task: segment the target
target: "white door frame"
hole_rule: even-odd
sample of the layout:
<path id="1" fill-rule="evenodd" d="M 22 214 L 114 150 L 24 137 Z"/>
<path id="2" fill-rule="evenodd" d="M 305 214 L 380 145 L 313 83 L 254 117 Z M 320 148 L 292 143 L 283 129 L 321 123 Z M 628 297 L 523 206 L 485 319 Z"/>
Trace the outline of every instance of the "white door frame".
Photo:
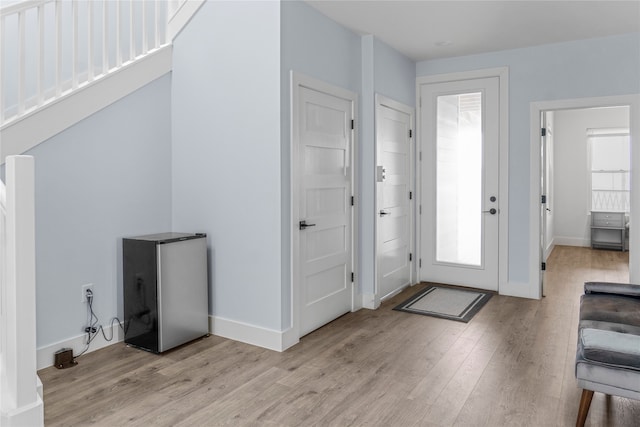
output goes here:
<path id="1" fill-rule="evenodd" d="M 541 294 L 540 285 L 540 255 L 539 251 L 541 238 L 540 213 L 540 183 L 541 175 L 540 154 L 540 146 L 541 112 L 551 110 L 575 109 L 620 106 L 630 106 L 631 164 L 630 224 L 629 249 L 631 253 L 640 253 L 640 228 L 632 224 L 640 224 L 640 173 L 633 173 L 640 168 L 640 94 L 627 95 L 534 102 L 530 104 L 530 214 L 529 259 L 529 287 L 533 298 L 540 298 Z M 629 262 L 630 283 L 640 283 L 640 262 L 635 262 L 631 256 Z"/>
<path id="2" fill-rule="evenodd" d="M 299 259 L 300 245 L 298 229 L 299 207 L 299 182 L 296 178 L 300 175 L 300 166 L 297 161 L 299 153 L 299 92 L 301 88 L 306 88 L 351 101 L 352 105 L 352 115 L 354 122 L 358 123 L 357 110 L 358 112 L 357 94 L 347 90 L 291 70 L 290 129 L 290 167 L 291 173 L 290 180 L 291 202 L 290 206 L 291 218 L 290 232 L 291 238 L 291 252 L 290 256 L 291 268 L 291 334 L 287 340 L 291 345 L 300 339 L 300 271 L 300 263 Z M 358 236 L 357 231 L 358 207 L 356 203 L 351 212 L 351 260 L 353 272 L 357 271 Z M 352 131 L 352 139 L 350 161 L 351 186 L 352 196 L 357 195 L 356 168 L 357 162 L 355 156 L 358 152 L 357 145 L 357 125 Z M 354 311 L 357 306 L 355 302 L 356 298 L 363 299 L 358 293 L 357 278 L 351 285 L 351 310 Z"/>
<path id="3" fill-rule="evenodd" d="M 377 93 L 375 95 L 375 140 L 374 163 L 377 168 L 378 162 L 378 121 L 377 112 L 379 106 L 385 106 L 406 113 L 410 118 L 410 127 L 412 130 L 412 135 L 410 138 L 410 157 L 409 162 L 411 166 L 410 175 L 410 190 L 413 194 L 413 198 L 410 202 L 409 206 L 410 214 L 410 227 L 409 231 L 411 252 L 414 256 L 410 268 L 410 285 L 414 285 L 417 277 L 417 265 L 416 240 L 414 233 L 416 217 L 415 213 L 415 201 L 417 198 L 416 190 L 415 157 L 416 146 L 415 142 L 416 138 L 414 126 L 415 120 L 415 109 L 392 99 Z M 378 285 L 378 241 L 377 241 L 380 218 L 377 214 L 378 202 L 377 180 L 376 178 L 374 197 L 374 208 L 376 211 L 374 235 L 374 284 L 375 293 L 374 300 L 374 307 L 379 307 L 381 298 Z"/>
<path id="4" fill-rule="evenodd" d="M 416 80 L 416 98 L 418 102 L 418 109 L 417 116 L 422 118 L 421 86 L 429 84 L 451 82 L 492 77 L 498 77 L 499 81 L 499 186 L 500 214 L 498 216 L 499 225 L 498 284 L 498 293 L 512 295 L 518 289 L 511 289 L 508 283 L 508 251 L 509 195 L 509 92 L 509 71 L 508 67 L 495 68 L 443 74 L 419 77 Z M 416 192 L 419 213 L 417 217 L 416 226 L 417 237 L 421 235 L 422 187 L 424 177 L 421 172 L 422 167 L 418 167 Z M 427 133 L 422 130 L 423 125 L 419 118 L 417 125 L 418 142 L 417 147 L 419 163 L 423 160 L 422 148 L 424 143 L 423 135 Z M 418 252 L 418 269 L 422 260 L 422 254 Z M 415 249 L 419 252 L 423 242 L 419 242 Z"/>

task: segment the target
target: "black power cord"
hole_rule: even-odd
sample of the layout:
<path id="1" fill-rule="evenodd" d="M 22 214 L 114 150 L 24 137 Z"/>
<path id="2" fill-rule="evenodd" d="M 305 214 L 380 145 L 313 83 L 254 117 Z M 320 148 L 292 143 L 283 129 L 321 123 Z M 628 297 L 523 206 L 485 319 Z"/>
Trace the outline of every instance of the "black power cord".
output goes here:
<path id="1" fill-rule="evenodd" d="M 120 327 L 124 332 L 124 327 L 118 317 L 113 317 L 110 323 L 111 336 L 107 337 L 106 333 L 103 327 L 99 322 L 99 319 L 93 310 L 93 292 L 88 288 L 86 292 L 87 304 L 87 326 L 84 330 L 87 335 L 86 340 L 86 346 L 84 350 L 74 357 L 74 359 L 79 357 L 86 353 L 88 350 L 92 341 L 96 338 L 99 332 L 101 332 L 105 341 L 109 342 L 113 340 L 114 336 L 113 324 L 117 321 Z"/>

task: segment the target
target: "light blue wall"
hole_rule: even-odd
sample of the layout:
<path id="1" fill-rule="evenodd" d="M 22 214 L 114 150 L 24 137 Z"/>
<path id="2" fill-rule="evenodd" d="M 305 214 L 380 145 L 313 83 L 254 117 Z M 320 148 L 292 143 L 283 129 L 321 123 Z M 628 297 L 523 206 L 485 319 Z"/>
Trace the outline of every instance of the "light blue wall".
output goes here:
<path id="1" fill-rule="evenodd" d="M 280 78 L 280 2 L 243 2 L 209 1 L 203 6 L 174 42 L 172 102 L 173 114 L 173 200 L 172 215 L 174 231 L 207 232 L 210 251 L 210 312 L 215 316 L 275 330 L 282 330 L 281 307 L 281 239 Z"/>
<path id="2" fill-rule="evenodd" d="M 407 105 L 411 107 L 415 107 L 415 97 L 416 89 L 415 85 L 416 71 L 416 66 L 415 62 L 378 39 L 374 38 L 374 62 L 375 92 Z"/>
<path id="3" fill-rule="evenodd" d="M 375 265 L 374 249 L 375 205 L 374 193 L 375 189 L 375 149 L 374 94 L 377 92 L 411 106 L 415 106 L 415 63 L 372 36 L 360 36 L 346 29 L 299 0 L 282 2 L 282 108 L 283 222 L 283 273 L 290 274 L 290 222 L 290 172 L 288 166 L 290 162 L 290 71 L 292 70 L 357 93 L 359 106 L 356 127 L 358 135 L 357 171 L 358 243 L 356 281 L 361 292 L 374 293 Z M 283 289 L 282 307 L 291 306 L 289 280 L 287 275 Z M 287 324 L 290 319 L 286 317 L 282 323 Z"/>
<path id="4" fill-rule="evenodd" d="M 530 103 L 536 101 L 568 99 L 640 93 L 640 33 L 556 44 L 461 57 L 420 62 L 416 67 L 418 76 L 422 76 L 504 66 L 509 66 L 509 241 L 509 282 L 528 283 L 529 241 L 529 184 L 530 178 L 529 125 Z"/>
<path id="5" fill-rule="evenodd" d="M 122 316 L 122 282 L 121 237 L 166 231 L 171 229 L 171 182 L 170 95 L 171 77 L 167 74 L 25 153 L 35 157 L 36 225 L 37 332 L 37 346 L 42 347 L 81 335 L 86 324 L 86 305 L 80 302 L 82 284 L 94 284 L 94 310 L 105 327 L 113 316 Z"/>
<path id="6" fill-rule="evenodd" d="M 285 1 L 281 3 L 282 23 L 281 91 L 282 167 L 282 219 L 283 243 L 282 260 L 283 282 L 282 291 L 283 325 L 288 326 L 291 321 L 290 312 L 291 302 L 290 253 L 291 199 L 290 188 L 291 184 L 290 163 L 290 95 L 290 71 L 295 71 L 356 93 L 360 93 L 360 37 L 331 20 L 301 1 Z"/>

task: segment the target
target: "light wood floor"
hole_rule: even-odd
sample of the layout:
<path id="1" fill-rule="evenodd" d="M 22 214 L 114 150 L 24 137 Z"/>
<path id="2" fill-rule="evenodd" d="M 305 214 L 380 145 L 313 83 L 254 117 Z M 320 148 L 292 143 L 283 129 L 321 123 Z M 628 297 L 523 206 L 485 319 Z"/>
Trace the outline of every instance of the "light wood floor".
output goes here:
<path id="1" fill-rule="evenodd" d="M 546 298 L 536 301 L 495 295 L 469 324 L 392 311 L 392 307 L 425 286 L 415 285 L 381 306 L 377 311 L 363 310 L 346 315 L 302 339 L 300 343 L 283 354 L 212 336 L 159 356 L 117 344 L 81 357 L 77 367 L 64 370 L 48 368 L 39 372 L 44 385 L 45 417 L 46 425 L 157 426 L 204 426 L 229 425 L 282 426 L 318 425 L 441 426 L 574 426 L 580 395 L 574 376 L 574 365 L 579 294 L 585 280 L 628 281 L 628 253 L 557 246 L 548 262 Z M 640 422 L 640 401 L 595 394 L 587 422 L 591 426 L 638 426 Z"/>

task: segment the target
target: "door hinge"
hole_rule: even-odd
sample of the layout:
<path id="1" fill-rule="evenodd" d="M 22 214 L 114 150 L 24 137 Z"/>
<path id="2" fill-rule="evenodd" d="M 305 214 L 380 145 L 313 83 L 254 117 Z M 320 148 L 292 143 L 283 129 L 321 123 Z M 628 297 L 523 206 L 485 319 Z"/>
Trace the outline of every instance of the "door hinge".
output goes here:
<path id="1" fill-rule="evenodd" d="M 419 154 L 419 161 L 422 161 L 422 151 L 420 151 Z"/>
<path id="2" fill-rule="evenodd" d="M 354 281 L 355 275 L 352 271 L 351 276 L 351 280 L 352 284 Z"/>
<path id="3" fill-rule="evenodd" d="M 546 196 L 547 195 L 541 195 L 541 202 L 542 204 L 546 204 L 547 203 Z"/>
<path id="4" fill-rule="evenodd" d="M 354 206 L 355 205 L 354 196 L 351 196 L 350 203 L 351 201 L 351 206 Z"/>
<path id="5" fill-rule="evenodd" d="M 411 263 L 412 259 L 412 253 L 409 253 L 409 260 Z"/>
<path id="6" fill-rule="evenodd" d="M 409 133 L 409 138 L 412 138 L 412 131 L 410 128 Z"/>
<path id="7" fill-rule="evenodd" d="M 419 209 L 419 213 L 421 216 L 422 212 L 422 207 L 420 204 Z"/>
<path id="8" fill-rule="evenodd" d="M 546 262 L 542 262 L 541 265 L 541 269 L 542 271 L 546 271 Z"/>
<path id="9" fill-rule="evenodd" d="M 422 259 L 419 259 L 419 268 L 423 267 L 422 266 Z"/>
<path id="10" fill-rule="evenodd" d="M 351 129 L 354 130 L 355 128 L 355 122 L 352 118 L 351 123 Z"/>
<path id="11" fill-rule="evenodd" d="M 541 128 L 541 136 L 544 136 L 542 137 L 546 136 L 547 130 L 546 128 Z"/>
<path id="12" fill-rule="evenodd" d="M 412 193 L 410 190 L 409 195 L 409 200 L 412 200 Z"/>

